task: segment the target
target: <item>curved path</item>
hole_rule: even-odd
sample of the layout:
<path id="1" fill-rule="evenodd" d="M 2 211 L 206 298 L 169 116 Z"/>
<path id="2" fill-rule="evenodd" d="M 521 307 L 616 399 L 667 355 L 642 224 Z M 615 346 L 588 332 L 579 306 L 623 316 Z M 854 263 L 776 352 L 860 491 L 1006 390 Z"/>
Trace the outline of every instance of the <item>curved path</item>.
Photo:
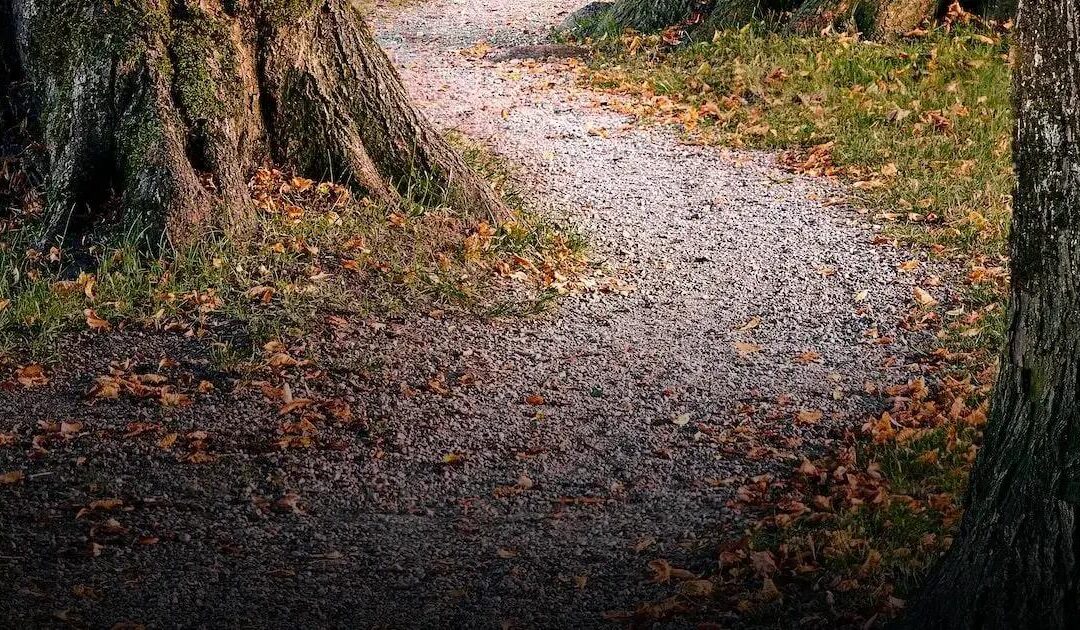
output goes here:
<path id="1" fill-rule="evenodd" d="M 650 584 L 647 563 L 661 557 L 680 567 L 703 572 L 714 563 L 711 544 L 741 531 L 740 515 L 726 505 L 745 478 L 765 473 L 781 478 L 839 428 L 861 425 L 865 412 L 882 403 L 863 394 L 865 380 L 897 379 L 910 340 L 894 327 L 910 303 L 912 277 L 896 272 L 903 253 L 871 244 L 873 232 L 858 213 L 828 201 L 839 193 L 829 182 L 783 173 L 772 156 L 685 145 L 665 130 L 636 128 L 604 107 L 606 97 L 575 88 L 572 68 L 562 63 L 486 62 L 477 52 L 540 40 L 582 0 L 438 0 L 380 11 L 375 29 L 422 106 L 439 124 L 481 139 L 520 168 L 537 201 L 579 225 L 631 291 L 570 296 L 551 317 L 488 322 L 418 315 L 374 325 L 355 322 L 355 333 L 308 347 L 329 376 L 315 393 L 354 402 L 381 439 L 375 442 L 345 433 L 332 448 L 277 452 L 249 448 L 277 430 L 277 405 L 231 385 L 228 376 L 207 372 L 207 350 L 187 341 L 129 334 L 94 337 L 93 346 L 71 349 L 52 385 L 35 393 L 0 392 L 0 403 L 18 410 L 2 429 L 29 436 L 38 420 L 77 417 L 95 432 L 122 433 L 132 420 L 160 422 L 174 432 L 209 431 L 220 458 L 188 466 L 146 441 L 79 438 L 28 469 L 28 483 L 0 508 L 9 529 L 0 539 L 1 619 L 19 624 L 77 618 L 99 628 L 128 619 L 153 626 L 348 627 L 588 627 L 604 624 L 601 614 L 661 597 L 670 586 Z M 141 407 L 85 405 L 82 395 L 112 359 L 131 359 L 152 369 L 163 355 L 218 386 L 195 407 L 161 418 Z M 103 495 L 125 497 L 120 542 L 86 553 L 96 517 L 75 519 L 78 508 Z M 27 466 L 20 449 L 0 449 L 0 470 Z M 424 386 L 440 376 L 450 384 L 448 393 Z M 525 404 L 535 393 L 545 404 Z"/>

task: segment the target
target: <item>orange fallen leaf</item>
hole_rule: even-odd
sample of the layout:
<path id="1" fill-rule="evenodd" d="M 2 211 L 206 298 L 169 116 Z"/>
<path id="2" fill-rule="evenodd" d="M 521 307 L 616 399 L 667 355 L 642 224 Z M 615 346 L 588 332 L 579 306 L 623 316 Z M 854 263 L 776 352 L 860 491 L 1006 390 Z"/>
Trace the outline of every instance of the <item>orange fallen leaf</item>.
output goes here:
<path id="1" fill-rule="evenodd" d="M 164 450 L 168 450 L 174 445 L 178 438 L 178 433 L 169 433 L 160 439 L 157 444 L 158 447 Z"/>
<path id="2" fill-rule="evenodd" d="M 93 330 L 108 331 L 111 327 L 108 321 L 98 316 L 93 309 L 85 309 L 84 313 L 88 327 Z"/>
<path id="3" fill-rule="evenodd" d="M 19 383 L 26 387 L 31 387 L 48 384 L 49 380 L 40 364 L 32 364 L 16 370 L 16 377 Z"/>
<path id="4" fill-rule="evenodd" d="M 937 305 L 940 302 L 927 291 L 919 287 L 913 287 L 913 294 L 915 299 L 921 306 L 930 307 Z"/>

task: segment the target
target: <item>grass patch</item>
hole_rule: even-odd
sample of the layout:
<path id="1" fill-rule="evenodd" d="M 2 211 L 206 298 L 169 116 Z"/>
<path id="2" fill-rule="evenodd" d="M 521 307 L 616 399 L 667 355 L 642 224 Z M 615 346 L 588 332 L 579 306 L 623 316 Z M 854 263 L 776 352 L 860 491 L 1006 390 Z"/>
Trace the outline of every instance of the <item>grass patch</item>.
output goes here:
<path id="1" fill-rule="evenodd" d="M 799 170 L 847 177 L 864 206 L 882 210 L 877 217 L 909 240 L 988 255 L 1003 253 L 1013 184 L 1010 143 L 1012 125 L 1006 38 L 985 31 L 936 29 L 922 38 L 882 44 L 847 36 L 808 38 L 779 35 L 747 28 L 717 32 L 713 39 L 668 51 L 659 38 L 633 34 L 601 41 L 587 77 L 592 86 L 633 97 L 620 102 L 623 110 L 650 122 L 679 124 L 695 141 L 742 147 L 791 150 L 786 160 Z"/>
<path id="2" fill-rule="evenodd" d="M 0 235 L 0 355 L 16 353 L 38 359 L 49 359 L 61 334 L 75 330 L 137 327 L 202 336 L 239 324 L 251 342 L 301 334 L 312 322 L 328 315 L 396 314 L 417 308 L 458 310 L 481 315 L 527 315 L 550 309 L 555 296 L 567 290 L 575 273 L 584 267 L 585 240 L 563 226 L 528 210 L 496 158 L 472 147 L 469 158 L 491 175 L 512 206 L 512 216 L 497 226 L 447 207 L 408 203 L 396 208 L 381 207 L 332 182 L 319 183 L 264 168 L 253 175 L 250 186 L 260 217 L 257 232 L 239 240 L 220 235 L 159 256 L 149 256 L 134 237 L 106 237 L 75 252 L 36 249 L 33 216 L 12 220 Z"/>

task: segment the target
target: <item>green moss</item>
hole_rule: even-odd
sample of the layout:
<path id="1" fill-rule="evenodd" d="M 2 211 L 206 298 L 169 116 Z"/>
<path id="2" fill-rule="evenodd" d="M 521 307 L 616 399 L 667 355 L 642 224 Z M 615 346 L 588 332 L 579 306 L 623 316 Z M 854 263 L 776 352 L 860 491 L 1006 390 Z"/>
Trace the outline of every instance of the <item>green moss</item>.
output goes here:
<path id="1" fill-rule="evenodd" d="M 258 4 L 265 18 L 274 26 L 280 26 L 298 21 L 314 10 L 317 5 L 321 0 L 260 0 Z"/>
<path id="2" fill-rule="evenodd" d="M 173 60 L 174 88 L 185 116 L 192 120 L 209 118 L 226 113 L 231 106 L 237 103 L 235 87 L 238 83 L 236 53 L 232 45 L 228 26 L 220 20 L 198 9 L 190 9 L 187 14 L 174 20 L 173 27 L 171 52 Z"/>

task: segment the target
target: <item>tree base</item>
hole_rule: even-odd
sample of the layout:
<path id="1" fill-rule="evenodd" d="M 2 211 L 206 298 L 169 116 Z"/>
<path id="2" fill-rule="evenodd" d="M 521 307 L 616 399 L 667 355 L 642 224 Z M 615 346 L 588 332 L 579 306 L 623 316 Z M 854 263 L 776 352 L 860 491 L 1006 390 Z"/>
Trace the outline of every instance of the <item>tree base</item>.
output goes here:
<path id="1" fill-rule="evenodd" d="M 111 207 L 127 230 L 153 238 L 189 243 L 210 230 L 245 230 L 256 216 L 247 181 L 257 168 L 271 162 L 292 168 L 306 177 L 349 182 L 380 203 L 397 204 L 407 197 L 427 203 L 445 203 L 467 212 L 498 218 L 506 213 L 501 201 L 409 103 L 398 75 L 348 0 L 182 0 L 166 3 L 105 3 L 88 0 L 7 0 L 7 10 L 0 10 L 0 31 L 10 32 L 16 45 L 2 52 L 7 86 L 25 90 L 32 105 L 30 116 L 44 144 L 48 165 L 46 233 L 55 238 L 86 230 L 106 218 Z"/>

